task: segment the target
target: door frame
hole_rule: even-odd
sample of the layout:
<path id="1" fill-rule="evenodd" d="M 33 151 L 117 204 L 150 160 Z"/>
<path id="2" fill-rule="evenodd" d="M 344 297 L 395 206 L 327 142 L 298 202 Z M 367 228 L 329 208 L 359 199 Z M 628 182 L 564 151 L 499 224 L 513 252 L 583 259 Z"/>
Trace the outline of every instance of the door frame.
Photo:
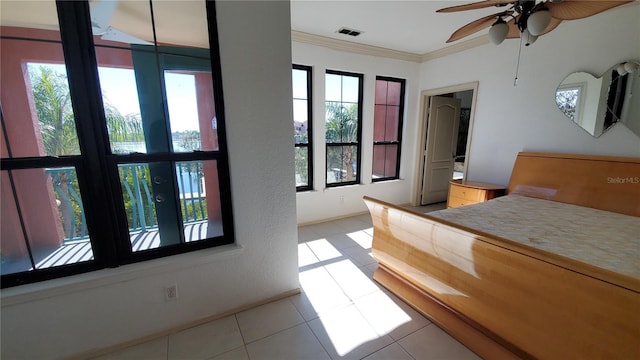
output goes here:
<path id="1" fill-rule="evenodd" d="M 430 97 L 469 90 L 473 91 L 470 113 L 469 125 L 465 155 L 464 175 L 463 179 L 467 179 L 469 158 L 473 132 L 475 112 L 479 82 L 475 81 L 451 86 L 420 91 L 420 115 L 418 123 L 419 135 L 416 150 L 416 160 L 415 167 L 417 170 L 414 175 L 414 182 L 412 202 L 412 206 L 419 206 L 422 191 L 424 170 L 424 158 L 423 153 L 427 148 L 427 137 Z"/>

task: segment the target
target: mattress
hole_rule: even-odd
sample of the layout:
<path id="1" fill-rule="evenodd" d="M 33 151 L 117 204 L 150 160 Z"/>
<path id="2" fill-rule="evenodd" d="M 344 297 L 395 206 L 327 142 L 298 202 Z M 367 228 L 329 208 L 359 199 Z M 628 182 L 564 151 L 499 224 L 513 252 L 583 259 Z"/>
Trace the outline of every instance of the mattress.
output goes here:
<path id="1" fill-rule="evenodd" d="M 640 278 L 640 218 L 606 211 L 546 200 L 516 195 L 510 195 L 493 199 L 483 203 L 431 212 L 429 215 L 456 223 L 529 246 L 619 273 Z"/>

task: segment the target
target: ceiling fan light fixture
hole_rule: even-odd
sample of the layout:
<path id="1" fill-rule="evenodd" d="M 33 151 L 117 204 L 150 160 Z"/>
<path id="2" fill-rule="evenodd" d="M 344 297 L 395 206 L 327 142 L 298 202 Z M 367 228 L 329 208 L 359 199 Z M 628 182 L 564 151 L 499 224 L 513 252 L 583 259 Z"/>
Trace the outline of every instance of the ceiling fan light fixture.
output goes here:
<path id="1" fill-rule="evenodd" d="M 627 72 L 626 68 L 625 70 L 625 65 L 623 62 L 616 67 L 616 71 L 620 76 L 624 76 Z"/>
<path id="2" fill-rule="evenodd" d="M 509 27 L 500 17 L 491 27 L 489 30 L 489 36 L 490 40 L 494 45 L 498 45 L 504 41 L 509 31 Z"/>
<path id="3" fill-rule="evenodd" d="M 526 29 L 522 32 L 521 36 L 523 36 L 525 40 L 525 46 L 528 46 L 532 44 L 537 40 L 538 36 L 534 35 L 531 34 L 528 29 Z"/>
<path id="4" fill-rule="evenodd" d="M 549 25 L 551 20 L 551 14 L 548 9 L 544 8 L 532 13 L 527 20 L 527 28 L 530 34 L 537 36 L 541 35 Z"/>
<path id="5" fill-rule="evenodd" d="M 637 63 L 631 62 L 627 62 L 624 64 L 624 68 L 628 73 L 632 73 L 638 70 L 639 66 Z"/>

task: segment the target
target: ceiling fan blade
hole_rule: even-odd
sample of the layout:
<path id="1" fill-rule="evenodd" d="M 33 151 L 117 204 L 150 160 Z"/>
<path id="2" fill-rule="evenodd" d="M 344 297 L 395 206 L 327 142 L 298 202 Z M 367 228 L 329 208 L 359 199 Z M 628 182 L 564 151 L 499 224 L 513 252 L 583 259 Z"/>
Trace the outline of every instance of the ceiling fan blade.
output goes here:
<path id="1" fill-rule="evenodd" d="M 585 18 L 599 13 L 618 6 L 633 2 L 633 0 L 614 1 L 608 0 L 564 0 L 560 2 L 547 2 L 546 4 L 553 18 L 564 20 L 571 20 Z"/>
<path id="2" fill-rule="evenodd" d="M 516 0 L 484 0 L 484 1 L 454 6 L 440 9 L 435 12 L 444 13 L 462 11 L 478 9 L 490 7 L 495 6 L 505 6 L 511 3 L 517 2 Z"/>
<path id="3" fill-rule="evenodd" d="M 541 35 L 545 34 L 555 29 L 563 20 L 561 19 L 556 18 L 552 17 L 550 22 L 546 29 L 539 35 Z"/>
<path id="4" fill-rule="evenodd" d="M 508 39 L 519 38 L 521 33 L 519 29 L 515 23 L 516 19 L 520 17 L 518 16 L 508 22 L 509 30 L 506 37 Z M 557 27 L 563 20 L 552 17 L 550 22 L 546 29 L 538 36 L 548 33 Z"/>
<path id="5" fill-rule="evenodd" d="M 100 37 L 104 40 L 114 41 L 119 42 L 130 44 L 152 45 L 152 43 L 128 34 L 109 26 L 106 30 L 106 32 Z"/>
<path id="6" fill-rule="evenodd" d="M 504 16 L 509 15 L 513 13 L 511 10 L 506 12 L 502 12 L 491 15 L 489 15 L 474 21 L 460 28 L 454 32 L 446 42 L 447 43 L 453 42 L 482 30 L 491 26 L 496 21 L 498 16 Z"/>
<path id="7" fill-rule="evenodd" d="M 92 25 L 96 30 L 106 31 L 113 16 L 118 5 L 118 0 L 95 0 L 90 10 Z M 98 33 L 93 35 L 99 35 Z"/>

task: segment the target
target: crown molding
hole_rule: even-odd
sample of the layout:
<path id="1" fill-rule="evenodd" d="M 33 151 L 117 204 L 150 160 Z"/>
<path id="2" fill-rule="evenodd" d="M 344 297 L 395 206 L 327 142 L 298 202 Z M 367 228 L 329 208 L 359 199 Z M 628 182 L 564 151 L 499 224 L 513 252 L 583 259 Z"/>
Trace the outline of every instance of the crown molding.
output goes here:
<path id="1" fill-rule="evenodd" d="M 421 56 L 413 53 L 393 50 L 385 48 L 357 43 L 348 41 L 335 39 L 303 32 L 292 30 L 291 35 L 292 41 L 314 45 L 342 51 L 365 55 L 369 55 L 407 61 L 414 62 L 421 62 Z"/>
<path id="2" fill-rule="evenodd" d="M 291 35 L 291 40 L 295 42 L 304 43 L 352 53 L 382 57 L 419 63 L 450 55 L 490 43 L 489 42 L 488 34 L 468 40 L 424 54 L 419 54 L 394 50 L 370 45 L 361 44 L 349 41 L 341 40 L 313 34 L 292 30 Z"/>
<path id="3" fill-rule="evenodd" d="M 430 52 L 420 55 L 420 61 L 423 62 L 450 55 L 484 45 L 489 44 L 490 42 L 488 35 L 483 35 L 478 37 L 460 42 L 450 46 L 446 47 Z"/>

